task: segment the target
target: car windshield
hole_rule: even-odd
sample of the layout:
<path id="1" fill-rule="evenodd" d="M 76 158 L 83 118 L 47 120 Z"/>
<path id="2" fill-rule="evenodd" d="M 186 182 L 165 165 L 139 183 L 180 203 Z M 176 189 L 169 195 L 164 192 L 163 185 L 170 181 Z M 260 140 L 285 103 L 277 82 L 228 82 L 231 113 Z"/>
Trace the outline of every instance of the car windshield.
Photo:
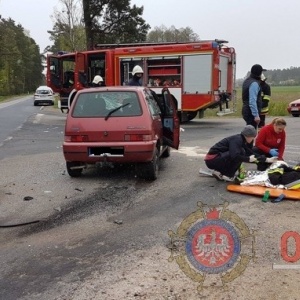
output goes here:
<path id="1" fill-rule="evenodd" d="M 99 91 L 93 92 L 83 93 L 79 94 L 74 107 L 72 115 L 74 117 L 106 117 L 106 120 L 111 117 L 124 117 L 141 115 L 141 109 L 138 97 L 136 92 L 118 91 Z"/>

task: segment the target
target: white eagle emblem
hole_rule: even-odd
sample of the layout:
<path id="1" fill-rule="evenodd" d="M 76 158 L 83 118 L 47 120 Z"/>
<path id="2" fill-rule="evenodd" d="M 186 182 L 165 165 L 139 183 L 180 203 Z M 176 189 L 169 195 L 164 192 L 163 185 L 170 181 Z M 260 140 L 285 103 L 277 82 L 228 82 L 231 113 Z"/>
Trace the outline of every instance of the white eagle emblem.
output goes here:
<path id="1" fill-rule="evenodd" d="M 219 234 L 218 238 L 215 230 L 212 230 L 211 234 L 200 234 L 197 240 L 197 244 L 196 247 L 198 254 L 196 255 L 200 257 L 204 260 L 209 260 L 209 263 L 212 265 L 217 263 L 217 261 L 222 260 L 226 257 L 228 256 L 228 252 L 230 252 L 230 246 L 228 241 L 228 237 L 224 234 Z M 209 235 L 211 238 L 209 243 L 204 242 Z M 220 241 L 217 244 L 217 240 L 222 240 Z"/>

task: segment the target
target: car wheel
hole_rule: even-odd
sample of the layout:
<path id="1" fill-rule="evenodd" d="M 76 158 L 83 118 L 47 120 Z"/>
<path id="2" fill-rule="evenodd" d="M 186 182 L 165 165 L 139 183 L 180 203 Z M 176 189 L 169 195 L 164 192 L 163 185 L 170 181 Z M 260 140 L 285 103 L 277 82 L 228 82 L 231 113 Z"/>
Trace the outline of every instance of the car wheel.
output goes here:
<path id="1" fill-rule="evenodd" d="M 163 152 L 161 156 L 162 158 L 166 158 L 170 156 L 171 152 L 171 150 L 169 146 L 167 146 Z"/>
<path id="2" fill-rule="evenodd" d="M 147 163 L 141 163 L 137 165 L 137 173 L 138 177 L 142 178 L 146 180 L 156 180 L 158 176 L 159 166 L 159 160 L 158 149 L 156 149 L 152 161 Z"/>
<path id="3" fill-rule="evenodd" d="M 69 175 L 69 176 L 74 177 L 80 177 L 82 174 L 82 170 L 84 169 L 80 168 L 73 168 L 75 167 L 79 167 L 81 164 L 78 162 L 66 162 L 67 171 Z"/>
<path id="4" fill-rule="evenodd" d="M 299 114 L 292 114 L 293 117 L 299 117 Z"/>
<path id="5" fill-rule="evenodd" d="M 38 104 L 38 102 L 34 101 L 34 106 L 37 106 Z"/>

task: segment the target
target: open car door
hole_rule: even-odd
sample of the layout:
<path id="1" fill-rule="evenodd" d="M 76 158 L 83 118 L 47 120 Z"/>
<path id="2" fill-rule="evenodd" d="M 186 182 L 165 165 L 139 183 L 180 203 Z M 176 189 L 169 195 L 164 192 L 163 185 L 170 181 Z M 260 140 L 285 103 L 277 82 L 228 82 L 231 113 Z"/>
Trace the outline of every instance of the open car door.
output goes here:
<path id="1" fill-rule="evenodd" d="M 170 94 L 170 93 L 167 87 L 162 90 L 162 96 L 163 113 L 162 117 L 163 131 L 163 136 L 165 144 L 173 148 L 178 149 L 179 147 L 180 122 L 178 117 L 177 106 L 177 101 L 174 96 Z"/>

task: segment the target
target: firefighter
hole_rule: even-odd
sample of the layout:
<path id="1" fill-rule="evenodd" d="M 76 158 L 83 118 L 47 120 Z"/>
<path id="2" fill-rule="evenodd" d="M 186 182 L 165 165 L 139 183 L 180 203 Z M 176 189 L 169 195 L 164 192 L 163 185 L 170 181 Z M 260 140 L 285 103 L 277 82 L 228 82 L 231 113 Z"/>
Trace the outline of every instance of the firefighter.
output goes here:
<path id="1" fill-rule="evenodd" d="M 258 125 L 258 129 L 263 128 L 261 127 L 265 126 L 265 120 L 267 113 L 268 115 L 269 107 L 269 103 L 271 95 L 271 89 L 270 85 L 266 82 L 267 78 L 265 77 L 263 73 L 261 75 L 261 92 L 262 102 L 262 106 L 260 114 L 260 122 Z"/>
<path id="2" fill-rule="evenodd" d="M 131 86 L 142 86 L 142 79 L 143 73 L 144 73 L 142 68 L 138 65 L 137 65 L 133 68 L 132 73 L 132 77 L 129 81 L 128 85 Z"/>
<path id="3" fill-rule="evenodd" d="M 242 88 L 242 97 L 243 103 L 242 112 L 243 118 L 247 125 L 251 125 L 256 129 L 260 121 L 260 113 L 262 101 L 261 98 L 261 86 L 260 88 L 261 80 L 261 75 L 264 70 L 260 64 L 254 64 L 251 69 L 250 75 L 244 82 Z"/>

